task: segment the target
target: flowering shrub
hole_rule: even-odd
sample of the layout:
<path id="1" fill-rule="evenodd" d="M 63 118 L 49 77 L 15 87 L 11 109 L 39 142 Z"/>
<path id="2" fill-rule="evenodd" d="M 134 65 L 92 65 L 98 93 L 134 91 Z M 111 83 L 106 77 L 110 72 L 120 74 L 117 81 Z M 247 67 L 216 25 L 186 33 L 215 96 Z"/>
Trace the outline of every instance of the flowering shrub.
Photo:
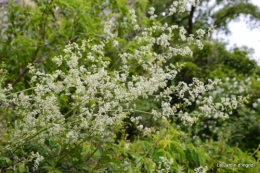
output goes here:
<path id="1" fill-rule="evenodd" d="M 232 78 L 228 78 L 224 79 L 224 82 L 216 87 L 215 90 L 209 93 L 209 97 L 213 100 L 219 100 L 223 97 L 230 97 L 231 99 L 228 99 L 225 105 L 232 105 L 232 98 L 243 96 L 248 98 L 246 104 L 242 106 L 238 106 L 236 110 L 229 113 L 230 118 L 224 121 L 217 118 L 215 114 L 211 114 L 206 118 L 202 118 L 198 125 L 194 130 L 193 133 L 204 138 L 210 139 L 213 135 L 215 139 L 225 139 L 228 143 L 233 145 L 237 145 L 241 148 L 252 151 L 258 147 L 259 140 L 258 136 L 259 132 L 257 129 L 259 128 L 259 121 L 257 117 L 258 109 L 260 101 L 258 97 L 258 88 L 255 86 L 259 86 L 259 79 L 255 79 L 254 77 L 248 77 L 244 79 Z M 204 98 L 200 97 L 195 101 L 199 104 Z M 218 105 L 222 107 L 224 106 Z"/>
<path id="2" fill-rule="evenodd" d="M 2 171 L 17 172 L 111 172 L 173 172 L 179 170 L 184 170 L 205 165 L 207 156 L 188 145 L 187 149 L 183 146 L 177 136 L 183 136 L 182 133 L 173 129 L 168 120 L 178 117 L 184 125 L 193 125 L 199 117 L 206 117 L 213 114 L 218 118 L 228 118 L 229 113 L 246 100 L 242 97 L 224 97 L 217 103 L 213 103 L 212 97 L 204 97 L 198 109 L 190 114 L 184 109 L 195 102 L 199 96 L 212 91 L 221 82 L 209 80 L 206 84 L 194 78 L 192 83 L 188 84 L 181 82 L 175 85 L 168 85 L 169 81 L 173 80 L 181 69 L 181 64 L 167 64 L 168 60 L 177 55 L 192 55 L 192 51 L 189 46 L 194 44 L 202 49 L 203 45 L 200 39 L 194 39 L 193 35 L 186 35 L 185 29 L 176 25 L 172 26 L 158 24 L 155 20 L 152 7 L 148 13 L 152 16 L 149 20 L 154 24 L 150 27 L 140 26 L 137 22 L 136 10 L 130 9 L 125 22 L 132 26 L 132 31 L 138 34 L 124 47 L 124 38 L 119 38 L 111 21 L 104 21 L 103 34 L 83 41 L 81 45 L 74 43 L 68 44 L 64 50 L 64 55 L 56 56 L 53 60 L 55 68 L 51 73 L 45 73 L 30 63 L 28 67 L 32 77 L 30 82 L 31 88 L 17 92 L 12 92 L 12 87 L 2 88 L 0 94 L 1 108 L 8 118 L 14 122 L 6 126 L 3 146 L 1 150 L 0 164 Z M 132 142 L 118 136 L 119 132 L 126 136 L 125 129 L 127 124 L 126 119 L 130 119 L 139 132 L 139 140 Z M 136 108 L 136 100 L 145 100 L 149 99 L 159 105 L 161 109 L 152 109 L 145 112 Z M 142 116 L 132 116 L 133 113 L 142 113 L 150 115 L 155 120 L 160 122 L 163 126 L 147 126 L 142 123 Z M 168 16 L 185 9 L 188 1 L 176 1 L 171 7 Z M 118 49 L 117 60 L 114 62 L 107 58 L 105 50 L 110 47 Z M 174 31 L 179 31 L 179 37 L 184 43 L 179 46 L 171 46 L 171 40 L 175 38 Z M 200 38 L 213 29 L 209 27 L 208 31 L 198 30 L 196 37 Z M 197 165 L 185 164 L 185 156 L 192 155 L 192 161 Z M 172 95 L 180 99 L 179 103 L 171 103 Z M 163 50 L 161 53 L 154 50 L 155 45 Z M 65 108 L 64 103 L 68 104 Z"/>

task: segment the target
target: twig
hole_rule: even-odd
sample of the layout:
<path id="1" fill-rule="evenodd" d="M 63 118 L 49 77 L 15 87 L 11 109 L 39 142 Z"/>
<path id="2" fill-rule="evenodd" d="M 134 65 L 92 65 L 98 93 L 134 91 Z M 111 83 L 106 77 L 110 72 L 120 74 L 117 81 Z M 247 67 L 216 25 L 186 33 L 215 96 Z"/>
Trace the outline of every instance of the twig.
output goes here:
<path id="1" fill-rule="evenodd" d="M 26 72 L 29 68 L 27 67 L 22 70 L 22 71 L 15 80 L 12 84 L 12 86 L 15 86 L 17 83 Z M 34 57 L 38 54 L 40 47 L 38 47 L 33 54 L 32 58 L 33 57 Z"/>

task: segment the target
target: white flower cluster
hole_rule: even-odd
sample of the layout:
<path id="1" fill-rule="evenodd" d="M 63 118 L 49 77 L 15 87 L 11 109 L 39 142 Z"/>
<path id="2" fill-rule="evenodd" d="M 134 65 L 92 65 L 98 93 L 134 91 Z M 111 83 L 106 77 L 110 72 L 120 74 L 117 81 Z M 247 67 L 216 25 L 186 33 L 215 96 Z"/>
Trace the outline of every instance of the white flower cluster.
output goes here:
<path id="1" fill-rule="evenodd" d="M 211 95 L 214 97 L 218 97 L 220 95 L 224 96 L 222 95 L 226 93 L 229 94 L 225 96 L 229 96 L 234 97 L 236 95 L 240 95 L 244 94 L 244 95 L 249 93 L 250 89 L 252 89 L 251 85 L 252 83 L 250 78 L 247 78 L 243 80 L 239 80 L 236 78 L 231 78 L 227 77 L 221 84 L 222 85 L 218 85 L 215 90 L 211 92 Z M 230 92 L 225 92 L 225 91 L 229 91 Z"/>
<path id="2" fill-rule="evenodd" d="M 104 35 L 109 39 L 113 38 L 117 35 L 116 34 L 112 32 L 115 26 L 114 27 L 114 22 L 113 21 L 109 21 L 105 23 L 104 26 Z"/>
<path id="3" fill-rule="evenodd" d="M 14 156 L 15 163 L 16 162 L 21 163 L 21 165 L 24 164 L 24 165 L 28 163 L 33 163 L 32 171 L 33 169 L 33 171 L 37 171 L 39 168 L 40 161 L 41 163 L 44 159 L 43 155 L 42 157 L 37 151 L 36 153 L 32 152 L 27 156 L 29 157 L 18 158 L 20 157 Z M 20 172 L 19 168 L 14 167 L 10 167 L 9 169 L 13 169 L 15 171 Z"/>
<path id="4" fill-rule="evenodd" d="M 258 108 L 260 105 L 260 98 L 259 98 L 256 100 L 257 101 L 252 104 L 253 108 Z"/>
<path id="5" fill-rule="evenodd" d="M 240 97 L 237 98 L 239 99 L 233 98 L 221 98 L 221 101 L 216 103 L 213 102 L 213 98 L 210 96 L 208 97 L 204 97 L 201 103 L 201 106 L 199 106 L 199 110 L 204 114 L 204 116 L 211 118 L 216 118 L 214 119 L 220 118 L 224 118 L 222 119 L 228 118 L 231 113 L 232 115 L 232 110 L 236 109 L 239 104 L 243 104 L 246 100 L 246 98 Z"/>
<path id="6" fill-rule="evenodd" d="M 31 155 L 31 160 L 29 161 L 34 160 L 34 162 L 33 171 L 39 170 L 38 169 L 40 162 L 44 160 L 44 157 L 39 154 L 38 152 L 36 153 L 32 152 Z"/>
<path id="7" fill-rule="evenodd" d="M 159 173 L 167 173 L 171 171 L 170 169 L 172 164 L 173 164 L 173 159 L 171 159 L 173 158 L 169 159 L 165 157 L 161 156 L 162 157 L 159 157 L 161 161 L 158 162 L 159 165 L 158 166 L 156 172 Z"/>
<path id="8" fill-rule="evenodd" d="M 242 80 L 239 81 L 235 78 L 231 79 L 227 78 L 224 83 L 222 82 L 215 86 L 215 89 L 208 93 L 210 95 L 206 96 L 199 96 L 196 101 L 196 103 L 199 107 L 199 112 L 197 111 L 193 112 L 194 114 L 201 115 L 205 116 L 205 117 L 217 119 L 220 118 L 225 119 L 229 117 L 232 113 L 233 110 L 237 109 L 238 106 L 243 104 L 247 102 L 247 97 L 243 97 L 239 95 L 243 94 L 241 95 L 246 95 L 250 87 L 246 84 L 250 83 L 250 79 Z"/>
<path id="9" fill-rule="evenodd" d="M 174 0 L 171 6 L 170 6 L 168 15 L 170 16 L 176 13 L 177 12 L 183 12 L 187 11 L 190 6 L 192 5 L 194 6 L 200 2 L 199 0 Z"/>
<path id="10" fill-rule="evenodd" d="M 137 17 L 135 13 L 135 11 L 136 10 L 132 9 L 128 12 L 130 12 L 130 21 L 132 25 L 133 27 L 134 25 L 134 30 L 139 30 L 140 28 L 140 27 L 137 23 L 137 18 L 136 20 Z"/>
<path id="11" fill-rule="evenodd" d="M 201 127 L 210 129 L 214 134 L 222 130 L 216 126 L 219 119 L 225 119 L 233 115 L 233 110 L 238 108 L 245 103 L 248 103 L 248 94 L 253 91 L 249 91 L 252 89 L 251 85 L 251 78 L 242 79 L 238 80 L 237 78 L 226 78 L 219 84 L 215 86 L 215 89 L 210 92 L 205 96 L 199 96 L 196 101 L 196 105 L 199 107 L 199 111 L 195 112 L 192 112 L 192 114 L 196 114 L 198 116 L 210 118 L 205 121 L 200 121 L 199 123 Z M 260 105 L 260 99 L 256 99 L 252 104 L 253 108 L 258 105 Z M 201 135 L 206 136 L 206 133 Z M 252 114 L 254 111 L 252 109 Z"/>
<path id="12" fill-rule="evenodd" d="M 150 19 L 154 19 L 158 17 L 157 16 L 155 13 L 154 15 L 155 9 L 154 7 L 150 7 L 148 13 L 150 16 L 151 14 Z"/>
<path id="13" fill-rule="evenodd" d="M 208 171 L 208 167 L 206 165 L 205 167 L 201 166 L 199 167 L 194 169 L 194 172 L 197 173 L 206 173 Z"/>
<path id="14" fill-rule="evenodd" d="M 171 4 L 169 11 L 169 15 L 168 13 L 169 16 L 172 15 L 177 12 L 177 8 L 179 4 L 179 2 L 178 1 L 174 1 L 172 5 Z"/>

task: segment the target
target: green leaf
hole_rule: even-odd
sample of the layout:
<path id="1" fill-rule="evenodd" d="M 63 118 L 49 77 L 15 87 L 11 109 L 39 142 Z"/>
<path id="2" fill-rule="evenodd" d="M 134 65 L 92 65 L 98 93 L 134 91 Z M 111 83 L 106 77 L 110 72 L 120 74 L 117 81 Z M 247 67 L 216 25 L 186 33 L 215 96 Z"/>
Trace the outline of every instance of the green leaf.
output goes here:
<path id="1" fill-rule="evenodd" d="M 144 158 L 144 162 L 143 160 L 144 164 L 144 166 L 147 172 L 154 172 L 156 167 L 156 164 L 153 162 L 154 161 L 149 158 Z"/>
<path id="2" fill-rule="evenodd" d="M 191 154 L 191 157 L 193 161 L 197 164 L 198 164 L 198 156 L 196 152 L 192 149 L 191 151 L 190 149 Z"/>
<path id="3" fill-rule="evenodd" d="M 12 161 L 8 158 L 6 157 L 2 157 L 1 155 L 0 160 L 0 166 L 3 165 L 8 164 L 6 165 L 11 166 L 12 165 Z"/>
<path id="4" fill-rule="evenodd" d="M 142 141 L 142 145 L 145 152 L 146 151 L 151 147 L 151 144 L 147 141 Z"/>
<path id="5" fill-rule="evenodd" d="M 134 145 L 133 143 L 133 148 L 135 151 L 139 151 L 141 149 L 142 143 L 140 140 L 138 143 L 137 141 Z"/>
<path id="6" fill-rule="evenodd" d="M 202 152 L 198 152 L 197 157 L 198 155 L 199 164 L 201 165 L 205 165 L 205 159 L 206 155 Z"/>
<path id="7" fill-rule="evenodd" d="M 19 164 L 18 167 L 19 173 L 23 173 L 28 171 L 27 170 L 25 166 L 21 164 Z"/>
<path id="8" fill-rule="evenodd" d="M 57 163 L 56 162 L 56 161 L 50 158 L 46 158 L 45 160 L 54 168 L 55 168 Z"/>
<path id="9" fill-rule="evenodd" d="M 54 169 L 55 173 L 63 173 L 63 171 L 59 170 L 61 169 L 56 168 Z"/>
<path id="10" fill-rule="evenodd" d="M 9 170 L 4 173 L 14 173 L 14 171 Z"/>
<path id="11" fill-rule="evenodd" d="M 111 61 L 111 58 L 107 57 L 103 57 L 103 61 Z"/>
<path id="12" fill-rule="evenodd" d="M 145 10 L 147 6 L 149 1 L 147 0 L 136 0 L 136 5 L 137 3 L 138 7 L 140 7 L 143 12 Z"/>
<path id="13" fill-rule="evenodd" d="M 257 151 L 257 153 L 258 163 L 260 160 L 260 151 Z"/>

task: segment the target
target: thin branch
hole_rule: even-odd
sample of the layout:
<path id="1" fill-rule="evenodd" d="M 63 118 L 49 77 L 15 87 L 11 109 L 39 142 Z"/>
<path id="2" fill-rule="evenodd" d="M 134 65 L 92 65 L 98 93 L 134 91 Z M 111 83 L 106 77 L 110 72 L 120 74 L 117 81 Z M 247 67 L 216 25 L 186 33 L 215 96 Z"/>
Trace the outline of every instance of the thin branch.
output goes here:
<path id="1" fill-rule="evenodd" d="M 12 84 L 12 86 L 15 86 L 26 73 L 29 68 L 27 67 L 25 67 L 19 75 Z M 49 56 L 51 51 L 49 52 L 47 52 L 43 54 L 34 60 L 32 63 L 33 64 L 39 63 L 41 59 L 42 59 L 47 56 Z M 43 45 L 41 46 L 39 46 L 35 51 L 32 57 L 32 59 L 36 57 L 41 47 L 45 46 Z M 56 48 L 52 50 L 58 50 L 56 49 L 60 48 L 60 46 L 56 46 L 58 47 L 54 47 Z M 50 44 L 54 43 L 54 41 L 51 43 Z"/>
<path id="2" fill-rule="evenodd" d="M 188 20 L 188 29 L 187 30 L 188 34 L 192 34 L 193 32 L 193 17 L 195 10 L 195 5 L 194 7 L 192 4 L 191 9 Z"/>
<path id="3" fill-rule="evenodd" d="M 19 82 L 22 77 L 22 75 L 23 77 L 29 68 L 27 67 L 22 70 L 22 71 L 15 80 L 12 84 L 13 87 Z M 37 47 L 37 48 L 34 52 L 32 56 L 32 58 L 36 57 L 40 49 L 40 47 Z M 37 59 L 38 62 L 38 58 L 32 62 L 34 64 Z"/>
<path id="4" fill-rule="evenodd" d="M 152 149 L 156 146 L 161 139 L 163 139 L 163 137 L 167 134 L 168 130 L 167 128 L 163 133 L 152 145 L 145 153 L 139 160 L 135 165 L 137 166 L 145 156 L 147 156 Z"/>
<path id="5" fill-rule="evenodd" d="M 88 162 L 91 158 L 97 151 L 99 149 L 103 143 L 104 142 L 100 142 L 96 148 L 90 155 L 87 159 L 86 162 Z"/>

